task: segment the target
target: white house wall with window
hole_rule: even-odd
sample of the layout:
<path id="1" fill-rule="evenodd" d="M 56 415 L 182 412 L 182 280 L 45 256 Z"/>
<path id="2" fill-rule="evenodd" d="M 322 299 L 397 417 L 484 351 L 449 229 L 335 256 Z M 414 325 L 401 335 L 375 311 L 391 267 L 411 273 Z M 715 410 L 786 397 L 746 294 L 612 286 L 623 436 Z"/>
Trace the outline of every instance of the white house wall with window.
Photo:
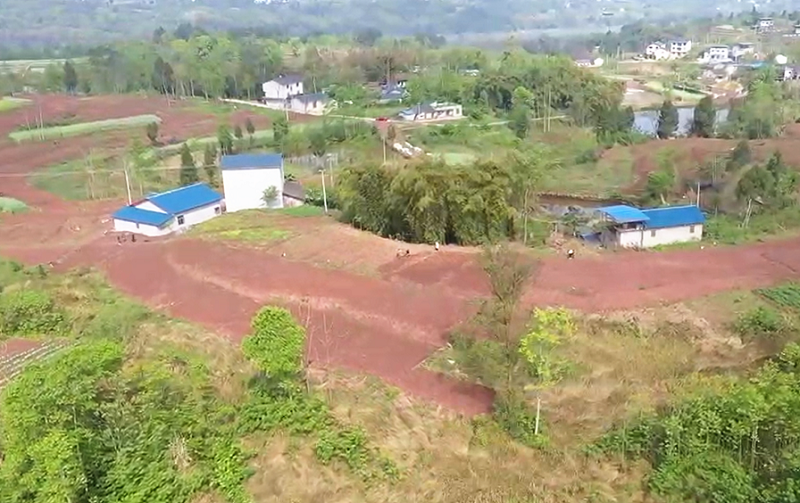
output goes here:
<path id="1" fill-rule="evenodd" d="M 608 225 L 601 235 L 601 241 L 608 245 L 626 248 L 646 248 L 683 242 L 697 241 L 702 239 L 705 217 L 699 207 L 692 205 L 660 207 L 662 208 L 639 209 L 624 205 L 618 205 L 597 209 Z"/>
<path id="2" fill-rule="evenodd" d="M 121 208 L 112 215 L 115 232 L 129 232 L 152 237 L 162 236 L 181 231 L 220 215 L 222 211 L 222 196 L 204 183 L 199 183 L 156 194 L 152 194 L 135 203 Z"/>
<path id="3" fill-rule="evenodd" d="M 283 158 L 281 154 L 239 154 L 237 155 L 226 155 L 222 157 L 220 164 L 226 204 L 226 211 L 233 212 L 249 209 L 264 208 L 283 208 L 284 173 Z M 265 202 L 265 191 L 274 187 L 274 198 Z"/>

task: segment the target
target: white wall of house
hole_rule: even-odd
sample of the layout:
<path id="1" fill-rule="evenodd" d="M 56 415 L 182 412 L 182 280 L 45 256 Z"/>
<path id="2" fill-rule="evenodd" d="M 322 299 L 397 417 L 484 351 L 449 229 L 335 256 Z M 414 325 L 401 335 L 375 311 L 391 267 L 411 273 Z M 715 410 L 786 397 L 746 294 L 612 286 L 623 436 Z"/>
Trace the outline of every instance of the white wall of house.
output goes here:
<path id="1" fill-rule="evenodd" d="M 277 196 L 270 206 L 272 208 L 283 208 L 283 169 L 271 168 L 265 169 L 236 169 L 222 170 L 222 178 L 225 197 L 226 211 L 233 212 L 247 209 L 266 208 L 263 198 L 264 191 L 270 187 L 277 187 Z"/>
<path id="2" fill-rule="evenodd" d="M 328 102 L 323 100 L 305 101 L 295 98 L 290 101 L 290 109 L 295 112 L 309 114 L 324 114 Z"/>
<path id="3" fill-rule="evenodd" d="M 177 214 L 170 224 L 167 227 L 170 232 L 184 231 L 193 226 L 211 219 L 221 214 L 222 200 L 208 205 L 196 208 L 184 213 Z"/>
<path id="4" fill-rule="evenodd" d="M 303 83 L 301 82 L 296 83 L 286 86 L 280 84 L 273 80 L 262 84 L 262 89 L 265 99 L 285 99 L 291 96 L 303 94 Z"/>
<path id="5" fill-rule="evenodd" d="M 150 237 L 154 237 L 166 235 L 173 231 L 167 226 L 161 228 L 151 225 L 137 223 L 114 218 L 114 230 L 117 232 L 126 232 L 144 235 Z"/>
<path id="6" fill-rule="evenodd" d="M 639 229 L 621 230 L 617 231 L 617 245 L 621 247 L 630 248 L 642 247 L 646 248 L 683 242 L 698 241 L 702 239 L 703 229 L 703 224 L 696 224 L 698 225 L 674 227 L 655 229 Z"/>

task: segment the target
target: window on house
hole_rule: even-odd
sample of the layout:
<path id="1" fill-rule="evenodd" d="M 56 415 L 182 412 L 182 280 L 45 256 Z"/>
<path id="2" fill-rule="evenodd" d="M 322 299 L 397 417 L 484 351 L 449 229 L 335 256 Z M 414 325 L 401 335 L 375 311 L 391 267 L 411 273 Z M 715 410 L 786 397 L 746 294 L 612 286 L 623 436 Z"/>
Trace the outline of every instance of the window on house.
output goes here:
<path id="1" fill-rule="evenodd" d="M 218 215 L 221 213 L 221 208 L 219 207 L 215 207 L 214 210 L 215 214 Z"/>
<path id="2" fill-rule="evenodd" d="M 656 235 L 656 230 L 651 230 L 651 237 L 655 237 Z"/>
<path id="3" fill-rule="evenodd" d="M 695 231 L 695 226 L 693 225 L 692 224 L 689 228 L 689 232 L 692 233 L 696 232 Z"/>
<path id="4" fill-rule="evenodd" d="M 185 220 L 184 215 L 180 215 L 177 217 L 177 221 L 178 225 L 184 225 Z"/>

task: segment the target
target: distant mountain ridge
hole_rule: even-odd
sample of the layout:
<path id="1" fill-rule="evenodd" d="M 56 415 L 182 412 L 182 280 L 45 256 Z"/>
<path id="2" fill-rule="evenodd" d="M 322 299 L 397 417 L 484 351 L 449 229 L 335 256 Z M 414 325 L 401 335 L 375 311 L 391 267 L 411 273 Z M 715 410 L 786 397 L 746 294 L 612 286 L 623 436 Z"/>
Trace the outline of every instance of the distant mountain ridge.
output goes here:
<path id="1" fill-rule="evenodd" d="M 617 25 L 645 17 L 684 12 L 696 15 L 714 11 L 716 3 L 679 0 L 669 3 L 642 1 L 596 0 L 274 0 L 0 0 L 0 45 L 39 45 L 73 43 L 89 44 L 125 37 L 148 37 L 159 25 L 171 31 L 181 23 L 189 22 L 208 29 L 228 29 L 252 27 L 265 31 L 293 35 L 324 33 L 350 33 L 373 28 L 389 35 L 485 33 L 522 30 Z"/>

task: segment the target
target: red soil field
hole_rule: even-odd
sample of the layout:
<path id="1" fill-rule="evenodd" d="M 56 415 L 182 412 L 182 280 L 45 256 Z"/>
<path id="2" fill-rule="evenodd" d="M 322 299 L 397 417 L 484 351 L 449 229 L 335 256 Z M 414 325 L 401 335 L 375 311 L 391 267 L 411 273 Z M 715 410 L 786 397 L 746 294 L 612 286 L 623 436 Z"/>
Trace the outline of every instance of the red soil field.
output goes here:
<path id="1" fill-rule="evenodd" d="M 60 259 L 59 269 L 88 264 L 105 272 L 113 285 L 156 308 L 212 328 L 236 342 L 248 333 L 250 317 L 265 303 L 288 307 L 308 330 L 308 358 L 313 366 L 340 367 L 374 374 L 412 394 L 466 414 L 489 411 L 492 397 L 488 389 L 451 380 L 422 368 L 419 364 L 445 342 L 447 332 L 474 313 L 477 300 L 489 291 L 474 254 L 458 251 L 432 252 L 417 246 L 410 258 L 396 259 L 393 243 L 346 228 L 337 234 L 335 224 L 325 222 L 324 240 L 335 240 L 331 259 L 369 262 L 378 272 L 370 276 L 315 266 L 326 262 L 325 249 L 318 246 L 304 256 L 297 241 L 287 247 L 287 259 L 274 251 L 262 252 L 184 238 L 118 245 L 113 237 L 103 235 L 111 226 L 107 216 L 119 202 L 69 204 L 29 186 L 24 177 L 0 178 L 0 192 L 36 206 L 40 211 L 0 218 L 0 253 L 32 264 Z M 588 311 L 615 310 L 668 303 L 729 289 L 760 287 L 800 275 L 800 239 L 742 247 L 668 252 L 626 252 L 595 258 L 566 259 L 554 257 L 541 261 L 525 299 L 527 304 L 562 305 Z M 162 130 L 184 137 L 193 126 L 213 135 L 217 119 L 176 106 L 168 108 L 164 98 L 104 97 L 83 101 L 78 97 L 42 97 L 43 111 L 56 115 L 70 109 L 84 121 L 156 112 L 164 119 Z M 97 147 L 98 138 L 71 138 L 54 145 L 0 141 L 0 173 L 27 173 L 71 156 L 81 156 L 89 146 Z M 305 233 L 314 232 L 313 218 L 297 225 Z M 0 132 L 8 130 L 11 119 L 0 115 Z M 102 138 L 102 147 L 121 140 L 113 134 Z"/>

